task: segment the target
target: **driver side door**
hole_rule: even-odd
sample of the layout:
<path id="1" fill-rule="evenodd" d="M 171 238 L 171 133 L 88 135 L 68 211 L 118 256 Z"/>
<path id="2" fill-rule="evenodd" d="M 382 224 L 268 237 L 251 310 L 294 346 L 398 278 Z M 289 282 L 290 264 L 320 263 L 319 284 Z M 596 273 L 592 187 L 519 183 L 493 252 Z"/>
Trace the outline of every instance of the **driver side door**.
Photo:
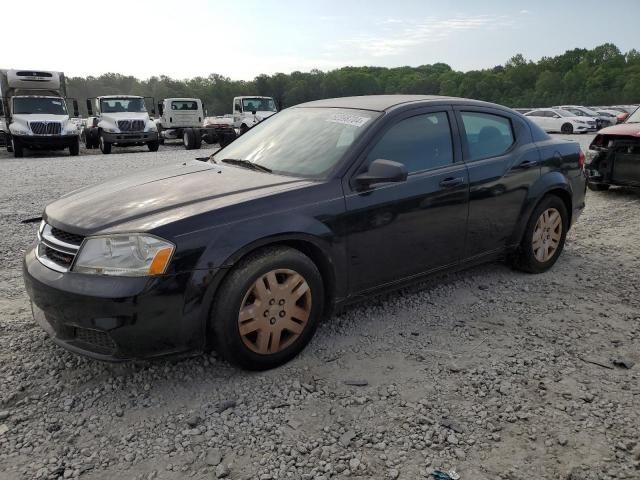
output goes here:
<path id="1" fill-rule="evenodd" d="M 448 107 L 414 110 L 393 121 L 377 136 L 378 140 L 365 151 L 360 166 L 354 176 L 366 172 L 369 164 L 376 159 L 392 160 L 404 164 L 409 174 L 405 182 L 377 184 L 360 191 L 353 179 L 345 186 L 347 211 L 345 225 L 349 264 L 349 292 L 355 294 L 397 282 L 454 264 L 460 260 L 464 251 L 468 212 L 469 185 L 467 169 L 463 161 L 453 113 Z"/>

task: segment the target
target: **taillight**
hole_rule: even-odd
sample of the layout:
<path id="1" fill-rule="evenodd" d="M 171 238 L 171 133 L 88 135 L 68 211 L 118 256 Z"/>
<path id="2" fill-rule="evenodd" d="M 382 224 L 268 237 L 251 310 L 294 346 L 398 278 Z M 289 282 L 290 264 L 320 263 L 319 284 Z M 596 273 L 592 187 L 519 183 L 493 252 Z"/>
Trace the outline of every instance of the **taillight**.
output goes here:
<path id="1" fill-rule="evenodd" d="M 579 159 L 579 167 L 580 169 L 584 169 L 586 157 L 585 158 L 585 153 L 580 148 Z"/>

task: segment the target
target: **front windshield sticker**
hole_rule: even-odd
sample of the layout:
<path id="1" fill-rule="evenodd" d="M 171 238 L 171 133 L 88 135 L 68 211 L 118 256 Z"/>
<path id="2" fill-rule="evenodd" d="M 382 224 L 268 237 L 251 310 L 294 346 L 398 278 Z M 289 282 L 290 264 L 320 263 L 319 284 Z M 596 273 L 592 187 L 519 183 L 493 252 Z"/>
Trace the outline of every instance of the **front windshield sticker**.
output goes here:
<path id="1" fill-rule="evenodd" d="M 60 105 L 63 104 L 59 101 L 53 101 L 51 102 L 55 105 Z"/>
<path id="2" fill-rule="evenodd" d="M 363 126 L 367 122 L 371 119 L 370 118 L 346 113 L 336 113 L 327 119 L 328 122 L 337 123 L 354 126 L 359 128 Z"/>

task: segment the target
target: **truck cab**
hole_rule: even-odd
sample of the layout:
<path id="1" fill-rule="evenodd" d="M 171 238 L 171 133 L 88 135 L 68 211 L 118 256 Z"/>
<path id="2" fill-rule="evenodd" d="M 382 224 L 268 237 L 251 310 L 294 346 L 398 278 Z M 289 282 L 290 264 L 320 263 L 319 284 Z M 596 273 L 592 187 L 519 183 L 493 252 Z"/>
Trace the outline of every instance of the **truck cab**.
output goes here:
<path id="1" fill-rule="evenodd" d="M 22 157 L 25 149 L 35 149 L 56 150 L 68 148 L 71 155 L 79 155 L 79 131 L 77 125 L 70 118 L 67 105 L 64 73 L 26 70 L 0 70 L 0 92 L 2 96 L 2 108 L 0 108 L 0 138 L 0 142 L 5 143 L 8 150 L 13 152 L 15 157 Z M 78 116 L 78 102 L 72 99 L 74 107 L 74 117 Z"/>
<path id="2" fill-rule="evenodd" d="M 233 113 L 234 127 L 239 129 L 240 134 L 245 133 L 248 129 L 277 112 L 276 103 L 272 97 L 258 96 L 240 96 L 233 99 Z"/>
<path id="3" fill-rule="evenodd" d="M 150 118 L 146 106 L 145 97 L 129 95 L 110 95 L 87 99 L 88 119 L 82 133 L 82 138 L 87 148 L 94 148 L 99 147 L 103 154 L 110 154 L 113 145 L 125 146 L 147 145 L 150 151 L 157 151 L 159 146 L 157 129 L 154 123 Z M 153 107 L 150 113 L 155 114 Z"/>

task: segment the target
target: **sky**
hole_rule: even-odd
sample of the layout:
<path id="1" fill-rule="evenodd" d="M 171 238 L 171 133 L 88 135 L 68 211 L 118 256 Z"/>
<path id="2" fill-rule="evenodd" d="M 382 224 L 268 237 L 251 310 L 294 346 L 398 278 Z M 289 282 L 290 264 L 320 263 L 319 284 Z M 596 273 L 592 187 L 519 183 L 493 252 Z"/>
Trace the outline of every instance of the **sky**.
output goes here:
<path id="1" fill-rule="evenodd" d="M 249 80 L 262 73 L 327 70 L 348 66 L 414 66 L 443 62 L 455 69 L 465 71 L 501 65 L 518 52 L 535 61 L 544 56 L 553 56 L 574 48 L 591 48 L 606 42 L 614 42 L 623 52 L 640 46 L 640 0 L 615 0 L 615 19 L 606 18 L 607 4 L 599 0 L 528 0 L 450 0 L 192 0 L 110 0 L 104 3 L 72 0 L 29 0 L 15 1 L 3 0 L 0 9 L 0 16 L 11 21 L 3 21 L 3 46 L 0 50 L 1 68 L 43 69 L 64 71 L 68 76 L 83 76 L 114 72 L 144 78 L 162 74 L 181 79 L 218 73 L 235 79 Z"/>

